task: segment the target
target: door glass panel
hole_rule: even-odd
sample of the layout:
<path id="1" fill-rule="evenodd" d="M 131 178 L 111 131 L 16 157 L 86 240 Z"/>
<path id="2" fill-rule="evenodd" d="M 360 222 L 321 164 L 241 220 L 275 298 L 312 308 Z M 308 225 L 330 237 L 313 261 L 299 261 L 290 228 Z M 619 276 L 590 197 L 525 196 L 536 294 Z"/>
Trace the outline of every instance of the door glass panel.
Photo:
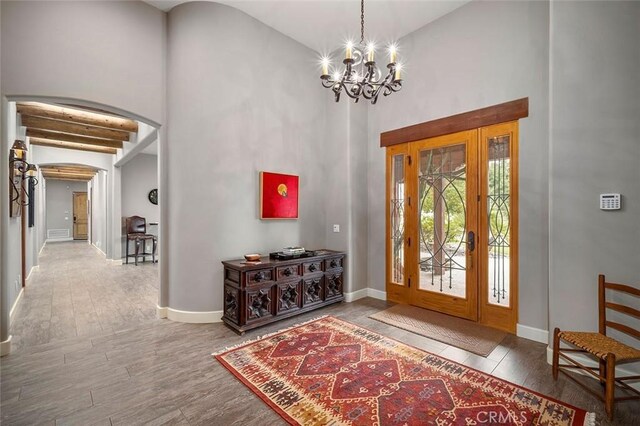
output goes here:
<path id="1" fill-rule="evenodd" d="M 391 267 L 392 271 L 391 282 L 399 284 L 404 284 L 404 240 L 405 228 L 404 213 L 405 191 L 404 164 L 405 156 L 402 154 L 392 156 L 391 175 L 390 210 L 390 232 L 392 252 Z"/>
<path id="2" fill-rule="evenodd" d="M 489 161 L 488 170 L 487 215 L 489 235 L 488 242 L 489 249 L 488 270 L 488 281 L 489 285 L 488 302 L 491 304 L 509 307 L 510 303 L 509 291 L 510 287 L 510 264 L 509 260 L 510 246 L 510 136 L 490 137 L 488 141 L 488 157 Z"/>
<path id="3" fill-rule="evenodd" d="M 443 293 L 462 298 L 466 297 L 466 259 L 465 254 L 466 212 L 466 144 L 461 144 L 447 147 L 421 151 L 419 158 L 420 164 L 418 180 L 419 242 L 419 289 Z"/>

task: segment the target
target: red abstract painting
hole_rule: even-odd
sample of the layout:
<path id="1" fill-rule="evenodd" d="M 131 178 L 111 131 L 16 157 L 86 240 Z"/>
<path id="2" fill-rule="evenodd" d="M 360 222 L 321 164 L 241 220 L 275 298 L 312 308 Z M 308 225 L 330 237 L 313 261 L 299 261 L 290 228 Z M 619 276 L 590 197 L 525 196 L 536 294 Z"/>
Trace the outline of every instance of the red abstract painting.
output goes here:
<path id="1" fill-rule="evenodd" d="M 298 200 L 299 176 L 265 172 L 260 172 L 260 219 L 298 219 Z"/>

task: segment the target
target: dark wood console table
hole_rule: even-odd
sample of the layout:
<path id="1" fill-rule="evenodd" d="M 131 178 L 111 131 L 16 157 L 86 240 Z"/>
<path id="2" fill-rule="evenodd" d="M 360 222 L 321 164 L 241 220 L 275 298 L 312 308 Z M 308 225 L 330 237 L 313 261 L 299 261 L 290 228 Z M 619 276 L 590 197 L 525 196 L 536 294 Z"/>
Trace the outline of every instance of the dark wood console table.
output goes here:
<path id="1" fill-rule="evenodd" d="M 247 262 L 242 259 L 222 262 L 224 266 L 224 310 L 223 321 L 237 332 L 241 334 L 248 330 L 344 300 L 343 291 L 343 266 L 345 253 L 329 250 L 317 250 L 315 256 L 288 260 L 274 260 L 265 255 L 259 262 Z"/>

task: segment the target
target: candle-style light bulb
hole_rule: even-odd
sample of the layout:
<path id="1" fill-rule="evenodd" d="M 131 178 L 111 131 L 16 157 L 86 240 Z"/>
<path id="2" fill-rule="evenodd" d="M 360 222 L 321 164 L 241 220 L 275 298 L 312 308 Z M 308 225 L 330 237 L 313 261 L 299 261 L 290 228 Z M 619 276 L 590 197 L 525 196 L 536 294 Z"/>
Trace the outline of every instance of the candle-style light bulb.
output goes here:
<path id="1" fill-rule="evenodd" d="M 322 75 L 324 76 L 329 75 L 328 69 L 329 67 L 329 60 L 327 57 L 323 57 L 321 62 L 322 66 Z"/>
<path id="2" fill-rule="evenodd" d="M 348 41 L 346 45 L 346 59 L 352 59 L 353 42 L 349 41 Z"/>
<path id="3" fill-rule="evenodd" d="M 391 45 L 389 48 L 390 59 L 390 63 L 396 63 L 397 57 L 397 48 L 395 45 Z"/>
<path id="4" fill-rule="evenodd" d="M 401 80 L 401 76 L 402 64 L 397 64 L 395 71 L 394 80 Z"/>
<path id="5" fill-rule="evenodd" d="M 373 43 L 369 43 L 367 47 L 367 61 L 370 62 L 374 62 L 375 54 L 375 47 Z"/>

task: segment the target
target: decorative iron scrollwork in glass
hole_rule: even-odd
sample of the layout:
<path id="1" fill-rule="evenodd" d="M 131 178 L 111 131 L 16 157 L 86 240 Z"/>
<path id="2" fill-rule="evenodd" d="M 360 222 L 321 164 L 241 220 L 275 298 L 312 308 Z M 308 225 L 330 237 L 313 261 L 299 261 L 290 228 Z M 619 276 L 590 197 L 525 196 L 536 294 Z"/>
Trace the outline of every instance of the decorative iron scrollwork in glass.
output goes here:
<path id="1" fill-rule="evenodd" d="M 419 188 L 420 288 L 424 290 L 436 291 L 460 297 L 466 297 L 466 259 L 465 255 L 466 211 L 466 148 L 464 144 L 421 151 L 420 156 Z"/>
<path id="2" fill-rule="evenodd" d="M 405 155 L 396 155 L 392 157 L 391 175 L 390 212 L 390 232 L 392 257 L 391 260 L 391 282 L 398 284 L 404 284 L 404 262 L 405 218 L 404 214 L 405 204 L 405 191 L 404 168 Z"/>
<path id="3" fill-rule="evenodd" d="M 510 286 L 510 217 L 510 136 L 501 136 L 488 139 L 488 176 L 487 213 L 489 236 L 488 242 L 489 264 L 488 272 L 489 292 L 489 303 L 502 306 L 510 306 L 509 290 Z"/>

